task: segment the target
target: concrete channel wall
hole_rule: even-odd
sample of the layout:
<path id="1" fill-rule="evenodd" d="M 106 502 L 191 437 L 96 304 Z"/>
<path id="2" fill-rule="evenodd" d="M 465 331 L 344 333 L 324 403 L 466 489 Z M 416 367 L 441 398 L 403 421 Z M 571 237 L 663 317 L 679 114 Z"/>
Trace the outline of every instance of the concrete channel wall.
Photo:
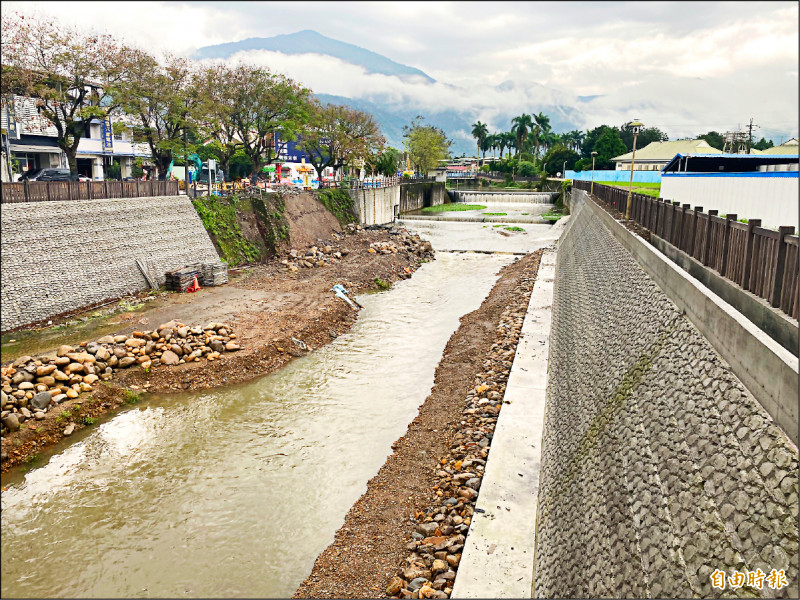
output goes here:
<path id="1" fill-rule="evenodd" d="M 619 240 L 629 233 L 594 205 L 583 192 L 573 190 L 572 216 L 558 246 L 536 532 L 532 593 L 537 597 L 707 597 L 720 595 L 711 586 L 711 574 L 718 569 L 730 576 L 737 572 L 784 570 L 789 585 L 782 590 L 743 588 L 733 595 L 782 596 L 796 592 L 798 581 L 798 457 L 797 448 L 688 317 L 642 267 L 633 253 Z M 707 319 L 720 317 L 723 307 L 696 299 Z M 688 275 L 658 252 L 650 256 L 686 279 Z M 670 293 L 681 293 L 673 282 Z"/>
<path id="2" fill-rule="evenodd" d="M 424 207 L 442 204 L 448 200 L 444 182 L 424 182 L 422 183 L 402 183 L 398 185 L 381 188 L 375 188 L 355 190 L 349 190 L 349 194 L 353 198 L 355 210 L 361 225 L 371 225 L 392 223 L 396 215 L 406 212 L 420 209 Z"/>
<path id="3" fill-rule="evenodd" d="M 187 195 L 137 198 L 4 204 L 2 211 L 2 263 L 2 330 L 6 331 L 106 300 L 120 297 L 149 287 L 136 262 L 137 257 L 152 264 L 160 282 L 164 282 L 166 272 L 192 263 L 219 262 L 219 257 L 196 211 Z"/>

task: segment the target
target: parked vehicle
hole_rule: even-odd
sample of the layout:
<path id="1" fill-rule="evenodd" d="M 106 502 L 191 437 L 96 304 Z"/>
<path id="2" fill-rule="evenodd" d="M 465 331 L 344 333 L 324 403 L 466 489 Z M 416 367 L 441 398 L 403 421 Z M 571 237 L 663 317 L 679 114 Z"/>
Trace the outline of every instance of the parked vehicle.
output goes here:
<path id="1" fill-rule="evenodd" d="M 76 180 L 76 178 L 72 177 L 69 169 L 53 168 L 40 168 L 38 169 L 31 169 L 27 171 L 20 176 L 20 181 L 67 181 Z"/>

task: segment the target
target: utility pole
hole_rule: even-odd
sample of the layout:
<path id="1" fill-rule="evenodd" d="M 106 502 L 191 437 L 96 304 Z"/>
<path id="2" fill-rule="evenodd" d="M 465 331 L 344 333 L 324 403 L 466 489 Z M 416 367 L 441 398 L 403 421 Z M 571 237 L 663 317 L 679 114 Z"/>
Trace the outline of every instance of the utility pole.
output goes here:
<path id="1" fill-rule="evenodd" d="M 753 139 L 752 131 L 753 132 L 753 127 L 757 128 L 760 126 L 754 124 L 751 116 L 748 128 L 748 135 L 747 154 L 749 154 L 752 147 Z"/>

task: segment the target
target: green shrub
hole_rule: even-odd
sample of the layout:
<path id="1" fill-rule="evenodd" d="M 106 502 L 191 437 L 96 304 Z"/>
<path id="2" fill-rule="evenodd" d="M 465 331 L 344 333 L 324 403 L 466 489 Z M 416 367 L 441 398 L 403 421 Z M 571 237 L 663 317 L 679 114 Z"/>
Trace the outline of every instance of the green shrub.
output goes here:
<path id="1" fill-rule="evenodd" d="M 318 199 L 326 208 L 330 212 L 334 215 L 342 226 L 356 221 L 353 200 L 351 196 L 345 191 L 341 189 L 330 189 L 322 191 L 318 195 Z"/>

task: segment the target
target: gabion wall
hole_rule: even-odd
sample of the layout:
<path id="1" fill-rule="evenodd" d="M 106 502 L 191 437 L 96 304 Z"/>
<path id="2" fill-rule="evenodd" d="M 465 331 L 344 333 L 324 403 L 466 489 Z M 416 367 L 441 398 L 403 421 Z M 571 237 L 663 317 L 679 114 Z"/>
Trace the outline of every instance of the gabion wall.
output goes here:
<path id="1" fill-rule="evenodd" d="M 558 251 L 536 543 L 534 586 L 535 597 L 687 597 L 796 596 L 798 583 L 798 452 L 709 344 L 585 206 L 580 206 Z M 783 569 L 788 585 L 776 591 L 768 583 L 732 588 L 730 577 L 759 570 L 767 576 Z M 725 588 L 712 588 L 713 572 L 725 572 Z"/>
<path id="2" fill-rule="evenodd" d="M 152 262 L 162 284 L 165 272 L 191 263 L 219 261 L 219 257 L 189 198 L 185 196 L 168 196 L 101 200 L 2 204 L 1 237 L 2 311 L 1 327 L 3 331 L 36 322 L 98 302 L 148 288 L 148 284 L 135 262 L 137 258 Z"/>

